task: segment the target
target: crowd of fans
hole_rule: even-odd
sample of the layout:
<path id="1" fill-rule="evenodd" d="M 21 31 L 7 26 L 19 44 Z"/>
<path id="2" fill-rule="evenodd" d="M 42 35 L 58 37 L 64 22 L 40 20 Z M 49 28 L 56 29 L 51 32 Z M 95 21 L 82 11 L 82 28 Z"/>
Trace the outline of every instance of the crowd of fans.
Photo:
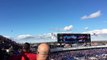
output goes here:
<path id="1" fill-rule="evenodd" d="M 21 45 L 15 42 L 16 42 L 11 40 L 12 40 L 0 35 L 0 60 L 26 60 L 26 58 L 24 59 L 23 56 L 25 56 L 25 54 L 27 54 L 26 56 L 28 55 L 31 56 L 31 57 L 34 56 L 34 58 L 36 60 L 36 54 L 35 53 L 33 53 L 30 51 L 30 44 L 29 43 L 25 43 L 25 44 Z M 27 60 L 30 60 L 30 58 L 28 59 Z M 27 53 L 25 53 L 26 51 Z M 32 57 L 31 59 L 33 59 Z M 27 53 L 28 53 L 28 54 Z"/>
<path id="2" fill-rule="evenodd" d="M 27 43 L 22 44 L 18 44 L 13 41 L 12 40 L 2 36 L 0 36 L 0 60 L 47 60 L 48 59 L 49 51 L 50 48 L 48 44 L 46 43 L 41 43 L 36 47 L 32 47 L 31 44 L 26 42 Z"/>
<path id="3" fill-rule="evenodd" d="M 12 41 L 12 40 L 5 37 L 1 35 L 0 36 L 0 60 L 8 60 L 9 58 L 15 54 L 18 55 L 19 53 L 18 54 L 19 49 L 21 46 L 14 41 Z"/>
<path id="4" fill-rule="evenodd" d="M 92 49 L 80 50 L 66 51 L 59 51 L 61 52 L 58 51 L 54 52 L 50 52 L 49 56 L 48 57 L 49 60 L 107 60 L 107 48 L 101 48 L 97 49 Z M 23 47 L 15 42 L 10 40 L 11 39 L 8 39 L 2 36 L 0 36 L 0 60 L 21 60 L 21 57 L 22 59 L 23 60 L 29 60 L 27 59 L 23 59 L 26 58 L 21 56 L 23 56 L 23 54 L 24 50 L 22 49 L 28 50 L 25 52 L 31 52 L 29 53 L 31 54 L 25 53 L 24 56 L 27 54 L 29 56 L 30 55 L 32 57 L 33 55 L 34 59 L 35 60 L 36 60 L 36 54 L 35 54 L 37 49 L 35 47 L 31 48 L 33 47 Z M 32 58 L 29 59 L 33 60 L 32 59 Z M 27 45 L 29 45 L 28 43 Z"/>
<path id="5" fill-rule="evenodd" d="M 32 52 L 30 49 L 30 44 L 29 43 L 25 43 L 22 48 L 18 47 L 16 50 L 16 46 L 11 46 L 7 49 L 3 48 L 0 49 L 0 60 L 36 60 L 37 59 L 36 56 L 36 52 Z"/>
<path id="6" fill-rule="evenodd" d="M 83 50 L 69 51 L 61 51 L 63 52 L 59 51 L 61 52 L 56 52 L 52 53 L 49 57 L 50 60 L 107 60 L 107 48 L 102 48 L 98 49 L 93 49 Z"/>

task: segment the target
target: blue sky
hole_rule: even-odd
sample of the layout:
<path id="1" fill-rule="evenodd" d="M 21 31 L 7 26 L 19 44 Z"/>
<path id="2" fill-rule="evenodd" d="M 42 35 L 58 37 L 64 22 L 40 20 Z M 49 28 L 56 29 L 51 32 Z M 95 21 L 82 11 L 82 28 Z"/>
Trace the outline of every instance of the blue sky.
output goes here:
<path id="1" fill-rule="evenodd" d="M 105 31 L 102 33 L 107 33 L 106 31 L 107 27 L 107 7 L 106 9 L 107 1 L 105 0 L 6 0 L 1 0 L 0 3 L 0 34 L 3 35 L 12 37 L 16 37 L 20 35 L 37 35 L 49 33 L 56 32 L 65 32 L 69 30 L 70 33 L 71 32 L 75 32 L 79 33 L 86 32 L 92 32 L 96 30 L 102 31 L 103 30 Z M 66 30 L 67 28 L 68 30 Z"/>

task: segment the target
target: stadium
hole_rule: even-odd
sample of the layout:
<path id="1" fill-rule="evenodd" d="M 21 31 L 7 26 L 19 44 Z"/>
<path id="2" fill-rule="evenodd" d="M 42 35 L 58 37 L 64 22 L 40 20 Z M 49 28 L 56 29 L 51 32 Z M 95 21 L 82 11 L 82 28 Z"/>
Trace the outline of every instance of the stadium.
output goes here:
<path id="1" fill-rule="evenodd" d="M 0 60 L 107 60 L 107 6 L 107 0 L 0 0 Z"/>
<path id="2" fill-rule="evenodd" d="M 50 54 L 48 58 L 50 60 L 106 60 L 107 58 L 107 41 L 98 41 L 100 42 L 96 41 L 91 41 L 91 37 L 90 34 L 80 34 L 74 33 L 76 34 L 72 33 L 74 34 L 70 33 L 58 33 L 56 39 L 57 37 L 57 42 L 44 42 L 47 43 L 49 46 L 50 44 Z M 12 51 L 19 50 L 20 52 L 20 49 L 23 44 L 19 44 L 13 41 L 12 40 L 2 36 L 0 36 L 0 47 L 3 51 L 3 48 L 5 51 L 5 48 L 8 54 L 8 52 L 14 50 Z M 37 49 L 37 46 L 41 43 L 34 43 L 32 44 L 31 42 L 31 48 L 30 48 L 32 52 L 32 53 L 36 53 Z M 81 41 L 78 40 L 83 40 Z"/>

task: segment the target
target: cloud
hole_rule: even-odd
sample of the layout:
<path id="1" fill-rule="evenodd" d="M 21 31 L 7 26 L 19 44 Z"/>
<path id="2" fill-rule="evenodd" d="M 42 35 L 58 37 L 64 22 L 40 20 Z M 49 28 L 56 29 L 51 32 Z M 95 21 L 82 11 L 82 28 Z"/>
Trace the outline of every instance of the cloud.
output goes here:
<path id="1" fill-rule="evenodd" d="M 54 30 L 61 32 L 67 31 L 66 32 L 73 30 L 71 29 L 73 29 L 73 25 L 67 25 L 69 26 L 65 26 L 62 28 L 54 28 Z"/>
<path id="2" fill-rule="evenodd" d="M 97 11 L 89 15 L 86 15 L 82 17 L 80 18 L 84 20 L 87 19 L 96 18 L 100 16 L 101 15 L 101 11 L 99 11 L 101 10 Z"/>
<path id="3" fill-rule="evenodd" d="M 107 29 L 102 29 L 98 30 L 94 30 L 85 32 L 83 33 L 87 33 L 94 34 L 92 33 L 99 34 L 107 34 Z"/>
<path id="4" fill-rule="evenodd" d="M 10 36 L 4 35 L 3 36 L 9 39 L 14 40 L 14 38 Z"/>
<path id="5" fill-rule="evenodd" d="M 60 31 L 58 32 L 65 32 L 63 31 L 67 32 L 72 30 L 73 28 L 73 26 L 71 25 L 67 26 L 66 26 L 62 28 L 54 28 L 54 30 L 58 31 L 56 32 Z"/>
<path id="6" fill-rule="evenodd" d="M 100 30 L 95 30 L 84 32 L 82 33 L 90 33 L 91 35 L 91 40 L 96 41 L 101 41 L 102 40 L 107 41 L 107 29 L 98 29 Z"/>
<path id="7" fill-rule="evenodd" d="M 69 31 L 73 29 L 73 26 L 71 25 L 67 26 L 66 26 L 62 29 L 65 31 Z"/>
<path id="8" fill-rule="evenodd" d="M 22 35 L 19 35 L 15 37 L 12 37 L 13 40 L 19 43 L 25 43 L 25 42 L 29 42 L 29 43 L 40 43 L 40 42 L 57 42 L 57 35 L 58 33 L 72 33 L 68 31 L 68 32 L 53 32 L 53 33 L 45 33 L 45 34 L 41 34 L 41 35 L 22 34 Z M 92 41 L 101 41 L 101 40 L 103 41 L 106 40 L 107 41 L 107 29 L 100 29 L 99 30 L 97 29 L 97 30 L 91 30 L 91 31 L 87 31 L 82 33 L 90 33 L 91 34 L 91 39 Z M 93 35 L 94 32 L 96 35 Z M 10 38 L 7 36 L 8 38 Z M 96 36 L 97 35 L 97 36 Z M 5 36 L 6 37 L 6 36 Z"/>
<path id="9" fill-rule="evenodd" d="M 30 39 L 35 38 L 35 37 L 29 34 L 24 34 L 26 35 L 19 35 L 15 38 L 19 40 Z"/>
<path id="10" fill-rule="evenodd" d="M 68 33 L 66 32 L 56 32 L 52 33 L 47 33 L 39 35 L 33 35 L 27 34 L 19 35 L 15 37 L 14 36 L 14 41 L 18 42 L 19 43 L 23 43 L 27 42 L 34 43 L 47 42 L 56 42 L 57 40 L 57 33 Z"/>
<path id="11" fill-rule="evenodd" d="M 2 35 L 7 38 L 12 38 L 10 36 Z"/>
<path id="12" fill-rule="evenodd" d="M 19 43 L 23 43 L 28 42 L 33 43 L 46 42 L 53 42 L 57 41 L 57 39 L 56 34 L 52 33 L 45 33 L 47 34 L 35 35 L 25 34 L 16 36 L 15 38 L 14 36 L 14 40 Z"/>
<path id="13" fill-rule="evenodd" d="M 83 28 L 86 30 L 88 30 L 88 27 Z"/>

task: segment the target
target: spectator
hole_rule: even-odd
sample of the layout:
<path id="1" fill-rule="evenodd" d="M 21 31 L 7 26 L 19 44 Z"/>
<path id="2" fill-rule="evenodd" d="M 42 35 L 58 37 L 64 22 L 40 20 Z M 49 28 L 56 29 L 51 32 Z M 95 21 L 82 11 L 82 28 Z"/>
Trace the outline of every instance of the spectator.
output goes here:
<path id="1" fill-rule="evenodd" d="M 107 60 L 107 48 L 101 48 L 99 49 L 91 49 L 83 50 L 69 51 L 63 51 L 57 52 L 53 52 L 49 57 L 50 60 L 52 59 L 57 60 L 90 60 L 91 57 L 91 60 L 94 58 L 94 59 L 99 60 Z M 92 57 L 93 57 L 93 58 L 92 59 Z"/>
<path id="2" fill-rule="evenodd" d="M 37 60 L 48 60 L 49 50 L 50 49 L 48 44 L 44 43 L 43 43 L 39 45 L 37 51 Z"/>
<path id="3" fill-rule="evenodd" d="M 36 54 L 30 52 L 30 44 L 29 43 L 25 43 L 23 47 L 23 53 L 21 59 L 22 60 L 36 60 Z"/>
<path id="4" fill-rule="evenodd" d="M 3 60 L 4 54 L 3 56 L 3 52 L 0 48 L 0 60 Z"/>

